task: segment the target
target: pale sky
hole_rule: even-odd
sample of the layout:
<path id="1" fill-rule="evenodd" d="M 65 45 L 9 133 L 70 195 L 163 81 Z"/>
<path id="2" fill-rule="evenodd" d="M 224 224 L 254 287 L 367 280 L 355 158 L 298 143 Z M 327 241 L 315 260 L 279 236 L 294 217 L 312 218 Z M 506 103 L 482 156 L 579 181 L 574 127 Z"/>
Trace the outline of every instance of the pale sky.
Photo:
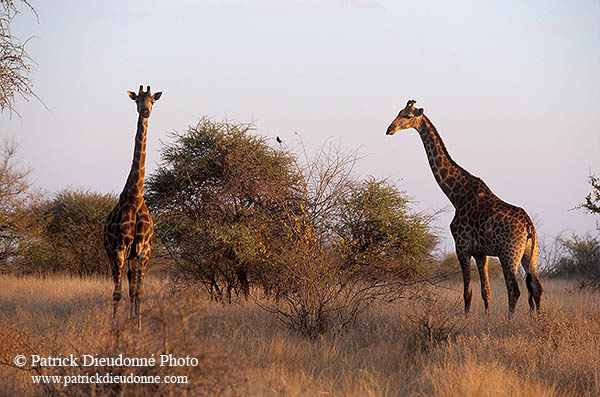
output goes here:
<path id="1" fill-rule="evenodd" d="M 16 103 L 22 118 L 0 114 L 0 135 L 19 141 L 22 164 L 33 169 L 32 184 L 50 193 L 69 187 L 120 194 L 131 164 L 137 113 L 126 92 L 147 84 L 164 95 L 155 105 L 149 121 L 147 171 L 156 170 L 161 144 L 172 130 L 182 131 L 205 115 L 220 120 L 255 121 L 259 133 L 273 139 L 278 135 L 291 146 L 297 143 L 296 131 L 307 145 L 320 145 L 328 137 L 348 149 L 362 146 L 358 173 L 390 178 L 417 200 L 417 208 L 431 211 L 446 207 L 451 209 L 436 221 L 446 239 L 443 246 L 454 249 L 448 227 L 454 211 L 432 177 L 421 141 L 414 129 L 386 137 L 387 126 L 409 99 L 415 99 L 435 125 L 456 162 L 482 179 L 505 201 L 524 207 L 537 221 L 539 235 L 552 236 L 564 230 L 580 233 L 595 229 L 595 217 L 576 209 L 590 189 L 586 178 L 591 171 L 600 174 L 600 1 L 397 1 L 375 0 L 129 1 L 31 0 L 39 15 L 39 22 L 25 7 L 13 23 L 14 32 L 23 39 L 34 36 L 27 49 L 37 64 L 33 77 L 36 91 L 49 110 L 36 101 Z"/>

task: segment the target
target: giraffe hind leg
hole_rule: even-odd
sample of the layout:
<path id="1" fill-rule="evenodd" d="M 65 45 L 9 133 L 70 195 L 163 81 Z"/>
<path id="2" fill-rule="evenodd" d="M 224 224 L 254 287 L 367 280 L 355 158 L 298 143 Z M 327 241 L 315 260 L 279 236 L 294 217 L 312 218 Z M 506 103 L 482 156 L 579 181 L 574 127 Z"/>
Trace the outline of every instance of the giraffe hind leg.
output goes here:
<path id="1" fill-rule="evenodd" d="M 500 260 L 504 276 L 507 289 L 508 296 L 509 312 L 509 316 L 513 316 L 520 294 L 518 284 L 516 279 L 516 275 L 518 268 L 518 261 L 509 255 L 500 257 Z"/>

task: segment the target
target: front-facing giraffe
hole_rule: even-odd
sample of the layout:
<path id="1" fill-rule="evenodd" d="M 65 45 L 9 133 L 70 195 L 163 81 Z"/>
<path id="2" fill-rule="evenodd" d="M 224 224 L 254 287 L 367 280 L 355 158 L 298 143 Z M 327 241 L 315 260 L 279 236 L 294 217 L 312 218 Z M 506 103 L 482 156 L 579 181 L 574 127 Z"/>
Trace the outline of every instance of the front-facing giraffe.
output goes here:
<path id="1" fill-rule="evenodd" d="M 145 270 L 148 263 L 151 251 L 151 241 L 153 234 L 153 223 L 144 200 L 143 193 L 146 151 L 146 137 L 148 121 L 154 102 L 159 99 L 162 93 L 158 92 L 152 96 L 149 85 L 144 93 L 142 85 L 137 93 L 128 90 L 129 97 L 136 102 L 137 106 L 138 117 L 133 162 L 125 185 L 117 204 L 107 218 L 104 230 L 104 244 L 109 260 L 115 287 L 113 295 L 113 317 L 116 317 L 118 307 L 121 296 L 121 285 L 123 267 L 126 260 L 129 264 L 128 274 L 129 292 L 131 303 L 130 317 L 135 312 L 138 328 L 141 328 L 141 301 L 143 294 L 142 284 Z"/>
<path id="2" fill-rule="evenodd" d="M 540 310 L 540 301 L 543 290 L 539 278 L 537 269 L 538 251 L 537 235 L 532 221 L 523 209 L 507 203 L 498 198 L 481 179 L 472 175 L 456 163 L 450 156 L 441 138 L 433 124 L 423 113 L 423 108 L 414 108 L 415 100 L 409 100 L 405 108 L 401 110 L 387 130 L 387 135 L 392 135 L 398 131 L 413 128 L 418 131 L 424 146 L 432 172 L 438 184 L 455 208 L 455 215 L 450 225 L 451 232 L 455 241 L 456 251 L 463 275 L 465 312 L 469 313 L 471 301 L 470 262 L 474 256 L 479 271 L 482 295 L 486 314 L 489 309 L 490 293 L 487 256 L 497 256 L 500 260 L 508 292 L 509 313 L 513 313 L 520 294 L 516 279 L 519 263 L 521 263 L 526 273 L 526 283 L 529 294 L 530 310 Z"/>

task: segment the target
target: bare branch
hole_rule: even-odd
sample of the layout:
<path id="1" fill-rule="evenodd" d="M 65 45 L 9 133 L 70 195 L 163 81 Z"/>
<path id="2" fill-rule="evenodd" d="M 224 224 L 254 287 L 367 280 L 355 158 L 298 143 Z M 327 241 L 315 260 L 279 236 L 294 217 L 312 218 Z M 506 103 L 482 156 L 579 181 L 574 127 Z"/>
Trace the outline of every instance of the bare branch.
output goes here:
<path id="1" fill-rule="evenodd" d="M 0 113 L 7 109 L 12 117 L 13 113 L 20 117 L 20 115 L 14 108 L 16 97 L 20 97 L 28 102 L 30 98 L 35 98 L 41 101 L 34 91 L 31 79 L 32 68 L 35 63 L 29 55 L 25 48 L 30 38 L 22 42 L 11 33 L 11 24 L 14 18 L 19 12 L 13 0 L 0 0 Z M 39 23 L 39 16 L 28 0 L 21 0 L 34 14 Z"/>

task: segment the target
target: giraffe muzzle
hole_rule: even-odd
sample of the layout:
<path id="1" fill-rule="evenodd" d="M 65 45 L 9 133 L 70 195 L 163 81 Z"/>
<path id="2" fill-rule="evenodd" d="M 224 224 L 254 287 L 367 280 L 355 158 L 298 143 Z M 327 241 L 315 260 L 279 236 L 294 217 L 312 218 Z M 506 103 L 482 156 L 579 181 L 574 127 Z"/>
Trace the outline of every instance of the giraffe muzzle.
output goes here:
<path id="1" fill-rule="evenodd" d="M 396 131 L 395 132 L 395 128 L 394 124 L 391 124 L 388 128 L 386 132 L 386 135 L 393 135 Z"/>

